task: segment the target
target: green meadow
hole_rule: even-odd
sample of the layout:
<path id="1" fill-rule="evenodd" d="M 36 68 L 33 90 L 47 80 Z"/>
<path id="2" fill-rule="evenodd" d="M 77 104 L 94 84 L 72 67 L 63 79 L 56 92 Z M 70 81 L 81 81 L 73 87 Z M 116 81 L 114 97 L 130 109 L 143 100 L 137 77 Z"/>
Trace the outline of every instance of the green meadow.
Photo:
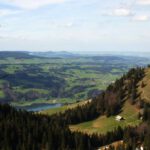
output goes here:
<path id="1" fill-rule="evenodd" d="M 111 56 L 85 57 L 82 56 L 73 58 L 42 58 L 34 56 L 35 57 L 26 55 L 27 58 L 22 57 L 17 58 L 13 57 L 7 57 L 0 59 L 0 101 L 8 101 L 14 105 L 27 105 L 35 103 L 53 103 L 54 101 L 57 103 L 75 103 L 73 102 L 89 99 L 93 97 L 102 91 L 106 89 L 107 86 L 121 76 L 126 72 L 132 67 L 133 67 L 144 60 L 141 58 L 134 60 L 129 57 L 115 57 Z M 144 61 L 147 63 L 148 59 Z"/>

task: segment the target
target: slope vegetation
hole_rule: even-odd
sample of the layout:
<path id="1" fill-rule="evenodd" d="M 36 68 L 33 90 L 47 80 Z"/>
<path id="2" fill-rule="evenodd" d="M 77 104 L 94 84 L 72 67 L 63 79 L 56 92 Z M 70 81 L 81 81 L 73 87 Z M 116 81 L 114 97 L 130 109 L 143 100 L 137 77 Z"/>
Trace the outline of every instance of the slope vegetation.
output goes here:
<path id="1" fill-rule="evenodd" d="M 138 91 L 141 97 L 140 98 L 146 102 L 150 103 L 150 67 L 148 68 L 146 68 L 145 71 L 145 77 L 139 82 L 138 87 Z"/>
<path id="2" fill-rule="evenodd" d="M 124 120 L 120 121 L 116 121 L 116 115 L 108 117 L 105 115 L 99 117 L 91 121 L 85 122 L 78 124 L 74 125 L 70 125 L 70 129 L 73 131 L 77 131 L 90 134 L 97 133 L 106 134 L 107 132 L 114 131 L 117 127 L 121 126 L 120 127 L 124 128 L 128 126 L 133 126 L 133 127 L 138 125 L 142 122 L 139 116 L 143 109 L 138 106 L 141 105 L 142 101 L 149 103 L 150 103 L 150 81 L 150 68 L 147 68 L 143 71 L 145 72 L 145 76 L 137 83 L 136 88 L 137 94 L 136 94 L 134 102 L 132 102 L 132 99 L 133 93 L 131 93 L 131 97 L 129 97 L 128 93 L 125 99 L 125 103 L 123 105 L 121 113 L 116 114 L 124 118 Z M 141 102 L 140 104 L 139 104 L 140 100 Z M 127 80 L 126 83 L 128 82 Z"/>
<path id="3" fill-rule="evenodd" d="M 145 150 L 150 150 L 150 105 L 144 101 L 139 93 L 140 87 L 145 87 L 140 81 L 142 82 L 146 74 L 144 68 L 135 68 L 137 69 L 132 69 L 125 75 L 114 83 L 108 86 L 106 90 L 96 97 L 91 101 L 78 106 L 74 106 L 70 109 L 67 109 L 64 113 L 54 114 L 49 116 L 23 111 L 19 111 L 7 105 L 0 105 L 0 149 L 3 150 L 48 150 L 52 149 L 59 150 L 68 150 L 72 149 L 77 150 L 92 150 L 100 148 L 107 145 L 113 144 L 113 149 L 118 148 L 115 150 L 131 150 L 143 146 Z M 81 132 L 71 132 L 69 129 L 69 125 L 73 124 L 80 127 L 80 128 L 74 131 L 81 129 L 81 123 L 89 123 L 88 128 L 93 133 L 92 128 L 96 128 L 98 134 L 94 134 L 90 135 L 89 131 L 83 131 L 86 127 L 82 128 Z M 118 115 L 122 116 L 125 120 L 116 121 L 115 118 Z M 139 111 L 140 112 L 139 116 L 140 120 L 137 119 Z M 143 113 L 139 110 L 143 109 Z M 89 133 L 87 135 L 83 132 Z"/>
<path id="4" fill-rule="evenodd" d="M 62 106 L 57 108 L 53 108 L 41 111 L 40 113 L 39 111 L 40 114 L 51 115 L 59 113 L 62 113 L 66 111 L 66 110 L 73 109 L 79 106 L 82 106 L 88 103 L 89 102 L 91 102 L 91 100 L 87 100 L 83 101 L 75 103 Z"/>
<path id="5" fill-rule="evenodd" d="M 123 128 L 129 126 L 134 126 L 138 125 L 141 121 L 138 117 L 138 115 L 140 111 L 140 109 L 138 109 L 133 105 L 132 105 L 128 102 L 126 102 L 123 107 L 123 111 L 119 114 L 117 114 L 121 116 L 125 119 L 121 121 L 116 121 L 116 116 L 107 117 L 105 116 L 101 116 L 94 120 L 82 123 L 75 125 L 71 125 L 70 128 L 73 131 L 78 131 L 90 134 L 97 133 L 105 134 L 109 131 L 113 131 L 115 129 L 120 126 L 121 127 Z"/>

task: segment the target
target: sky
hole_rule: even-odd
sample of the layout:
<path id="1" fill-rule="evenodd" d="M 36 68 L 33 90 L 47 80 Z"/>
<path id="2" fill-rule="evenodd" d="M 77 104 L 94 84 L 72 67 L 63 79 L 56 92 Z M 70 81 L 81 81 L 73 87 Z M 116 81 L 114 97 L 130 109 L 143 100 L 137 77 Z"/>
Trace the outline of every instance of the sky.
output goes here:
<path id="1" fill-rule="evenodd" d="M 105 52 L 109 51 L 126 52 L 150 52 L 150 0 L 0 0 L 0 50 L 18 50 L 41 51 L 51 51 L 49 50 L 58 51 L 64 50 L 69 51 L 77 51 L 82 52 L 91 51 L 101 51 Z"/>

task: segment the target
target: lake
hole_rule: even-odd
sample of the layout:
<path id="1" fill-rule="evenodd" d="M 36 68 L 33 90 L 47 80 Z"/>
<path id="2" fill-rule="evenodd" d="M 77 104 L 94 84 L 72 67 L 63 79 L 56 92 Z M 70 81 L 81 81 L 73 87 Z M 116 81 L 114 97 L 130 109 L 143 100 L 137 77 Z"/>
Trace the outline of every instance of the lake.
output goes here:
<path id="1" fill-rule="evenodd" d="M 57 108 L 62 106 L 62 104 L 61 103 L 51 104 L 46 103 L 42 103 L 38 104 L 37 103 L 27 106 L 16 106 L 17 109 L 20 109 L 28 111 L 36 112 L 49 109 L 52 108 Z"/>

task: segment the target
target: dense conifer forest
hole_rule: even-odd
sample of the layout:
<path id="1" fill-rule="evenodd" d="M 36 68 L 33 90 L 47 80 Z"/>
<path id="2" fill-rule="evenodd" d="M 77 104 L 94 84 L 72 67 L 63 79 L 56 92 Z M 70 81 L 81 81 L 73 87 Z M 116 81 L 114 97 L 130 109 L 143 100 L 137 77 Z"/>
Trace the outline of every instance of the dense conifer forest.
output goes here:
<path id="1" fill-rule="evenodd" d="M 107 89 L 102 93 L 96 97 L 90 102 L 83 106 L 79 106 L 73 109 L 66 110 L 64 113 L 61 113 L 50 116 L 43 115 L 14 109 L 14 108 L 8 105 L 0 105 L 0 149 L 3 150 L 83 150 L 88 149 L 86 150 L 98 149 L 98 147 L 104 146 L 113 142 L 121 140 L 124 140 L 124 144 L 121 144 L 116 148 L 118 150 L 135 150 L 136 147 L 143 145 L 145 150 L 150 150 L 150 141 L 149 143 L 150 135 L 150 104 L 147 103 L 140 99 L 136 88 L 138 83 L 145 75 L 144 68 L 139 67 L 135 69 L 131 69 L 127 74 L 123 75 L 120 79 L 109 85 Z M 117 115 L 121 110 L 123 103 L 128 99 L 132 105 L 136 105 L 141 108 L 143 108 L 143 113 L 138 114 L 141 119 L 142 117 L 142 122 L 139 126 L 133 127 L 127 127 L 123 129 L 119 127 L 114 130 L 113 132 L 109 132 L 105 135 L 96 134 L 90 135 L 78 132 L 70 132 L 69 125 L 91 120 L 99 116 L 104 115 L 108 117 L 113 115 Z M 110 149 L 116 149 L 112 145 L 111 145 Z"/>

